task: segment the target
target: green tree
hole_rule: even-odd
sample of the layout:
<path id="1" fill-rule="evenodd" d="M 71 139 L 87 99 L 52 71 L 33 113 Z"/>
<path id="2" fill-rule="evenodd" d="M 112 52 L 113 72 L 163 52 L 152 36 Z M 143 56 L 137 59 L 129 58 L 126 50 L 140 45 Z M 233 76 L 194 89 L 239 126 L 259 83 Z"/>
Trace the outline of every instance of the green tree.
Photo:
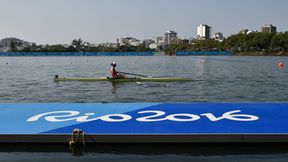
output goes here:
<path id="1" fill-rule="evenodd" d="M 83 40 L 80 38 L 78 39 L 76 39 L 72 40 L 71 45 L 71 46 L 75 48 L 75 51 L 79 52 L 83 50 L 81 49 L 85 49 L 84 48 Z"/>
<path id="2" fill-rule="evenodd" d="M 15 41 L 11 41 L 10 44 L 10 52 L 17 52 L 17 43 Z"/>
<path id="3" fill-rule="evenodd" d="M 142 43 L 138 45 L 136 49 L 136 52 L 144 52 L 151 51 L 151 49 L 150 48 L 146 48 L 144 44 Z"/>
<path id="4" fill-rule="evenodd" d="M 270 47 L 271 40 L 274 35 L 275 34 L 265 33 L 257 33 L 253 39 L 253 41 L 258 51 L 268 51 L 269 49 L 269 45 Z"/>
<path id="5" fill-rule="evenodd" d="M 286 33 L 279 33 L 274 36 L 271 41 L 271 47 L 270 45 L 271 50 L 277 52 L 282 51 L 286 51 L 287 53 L 288 49 L 288 32 L 284 32 Z"/>

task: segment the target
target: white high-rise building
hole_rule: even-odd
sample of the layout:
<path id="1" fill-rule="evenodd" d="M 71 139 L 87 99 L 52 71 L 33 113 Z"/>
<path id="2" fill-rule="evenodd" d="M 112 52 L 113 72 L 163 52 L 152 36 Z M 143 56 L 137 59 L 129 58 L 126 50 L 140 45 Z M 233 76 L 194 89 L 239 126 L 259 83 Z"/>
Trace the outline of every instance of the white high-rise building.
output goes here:
<path id="1" fill-rule="evenodd" d="M 197 37 L 201 39 L 210 39 L 211 37 L 211 33 L 212 27 L 205 24 L 200 24 L 197 28 Z"/>
<path id="2" fill-rule="evenodd" d="M 172 44 L 174 40 L 177 40 L 177 33 L 174 31 L 168 31 L 164 33 L 164 43 L 165 45 Z"/>

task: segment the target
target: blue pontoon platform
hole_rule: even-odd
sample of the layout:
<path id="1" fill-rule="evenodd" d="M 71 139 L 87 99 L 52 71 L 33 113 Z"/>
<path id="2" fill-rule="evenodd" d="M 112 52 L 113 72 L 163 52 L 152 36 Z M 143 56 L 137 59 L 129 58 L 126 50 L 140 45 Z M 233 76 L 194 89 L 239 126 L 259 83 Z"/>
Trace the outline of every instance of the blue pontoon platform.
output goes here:
<path id="1" fill-rule="evenodd" d="M 86 143 L 211 143 L 218 142 L 225 143 L 274 142 L 288 142 L 288 103 L 118 103 L 72 104 L 56 103 L 54 104 L 0 104 L 0 143 L 65 143 L 70 141 L 76 129 L 84 134 L 81 136 Z"/>

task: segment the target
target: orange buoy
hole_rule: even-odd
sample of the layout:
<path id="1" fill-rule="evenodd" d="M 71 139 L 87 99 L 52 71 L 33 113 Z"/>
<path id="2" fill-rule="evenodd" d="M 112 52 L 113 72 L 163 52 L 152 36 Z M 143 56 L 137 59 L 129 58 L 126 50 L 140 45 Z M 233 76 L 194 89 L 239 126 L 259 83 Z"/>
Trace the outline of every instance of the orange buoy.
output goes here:
<path id="1" fill-rule="evenodd" d="M 279 68 L 283 68 L 284 66 L 285 65 L 281 62 L 279 62 L 278 65 Z"/>

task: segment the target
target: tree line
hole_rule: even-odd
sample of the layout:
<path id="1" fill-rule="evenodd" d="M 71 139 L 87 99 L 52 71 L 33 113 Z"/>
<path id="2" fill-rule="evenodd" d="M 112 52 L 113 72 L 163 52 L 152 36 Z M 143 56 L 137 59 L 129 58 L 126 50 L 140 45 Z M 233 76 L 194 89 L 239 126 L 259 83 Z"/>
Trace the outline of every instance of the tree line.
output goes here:
<path id="1" fill-rule="evenodd" d="M 288 55 L 288 32 L 282 33 L 283 32 L 277 33 L 271 33 L 253 32 L 248 34 L 240 33 L 230 36 L 225 39 L 221 42 L 213 39 L 205 40 L 192 40 L 191 42 L 187 41 L 177 41 L 172 45 L 165 49 L 165 52 L 170 54 L 176 51 L 231 51 L 235 55 Z"/>
<path id="2" fill-rule="evenodd" d="M 15 47 L 15 43 L 11 42 L 10 47 L 10 52 L 142 52 L 151 51 L 151 49 L 145 47 L 143 43 L 137 46 L 124 45 L 115 47 L 111 46 L 100 45 L 96 46 L 88 42 L 84 42 L 80 37 L 79 39 L 75 39 L 68 45 L 57 44 L 55 45 L 35 45 L 37 44 L 33 43 L 30 45 L 20 49 Z"/>
<path id="3" fill-rule="evenodd" d="M 138 46 L 124 45 L 115 47 L 102 45 L 96 46 L 93 45 L 88 42 L 85 42 L 81 39 L 74 39 L 70 45 L 45 45 L 45 46 L 33 44 L 21 49 L 16 48 L 15 43 L 12 42 L 11 45 L 10 52 L 135 52 L 158 51 L 163 51 L 167 54 L 174 54 L 178 51 L 230 51 L 237 55 L 288 55 L 288 32 L 272 33 L 253 32 L 248 34 L 242 33 L 235 34 L 228 37 L 221 42 L 217 40 L 212 39 L 206 40 L 175 40 L 171 45 L 161 46 L 155 49 L 146 48 L 144 44 L 139 44 Z"/>

